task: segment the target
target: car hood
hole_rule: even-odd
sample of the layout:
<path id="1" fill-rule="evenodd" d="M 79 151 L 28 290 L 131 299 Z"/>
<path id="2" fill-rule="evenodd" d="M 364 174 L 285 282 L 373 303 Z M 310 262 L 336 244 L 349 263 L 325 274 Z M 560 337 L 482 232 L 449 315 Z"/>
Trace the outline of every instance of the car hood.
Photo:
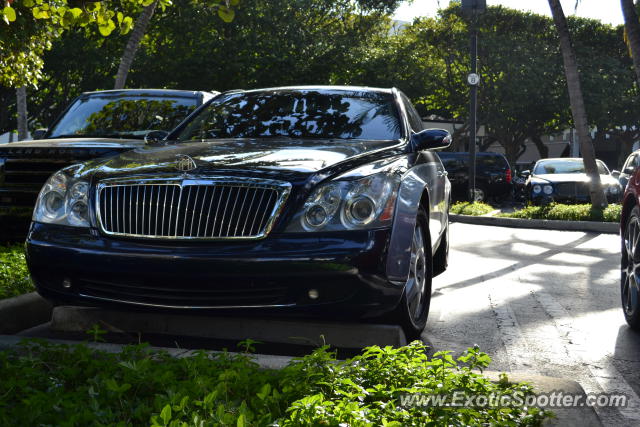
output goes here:
<path id="1" fill-rule="evenodd" d="M 90 171 L 102 176 L 111 175 L 115 176 L 166 173 L 177 173 L 177 155 L 187 155 L 193 159 L 197 168 L 189 173 L 195 175 L 201 174 L 205 175 L 222 173 L 263 175 L 275 178 L 279 176 L 285 179 L 291 175 L 310 175 L 339 164 L 354 163 L 349 160 L 379 155 L 378 151 L 401 146 L 399 141 L 330 140 L 318 139 L 273 139 L 223 139 L 193 142 L 164 142 L 129 151 L 107 160 L 96 163 L 89 162 L 86 166 Z"/>
<path id="2" fill-rule="evenodd" d="M 585 174 L 579 174 L 574 173 L 570 174 L 547 174 L 533 175 L 530 180 L 530 184 L 558 183 L 575 182 L 579 182 L 588 183 L 591 179 Z M 606 185 L 611 185 L 619 183 L 615 178 L 609 175 L 600 175 L 601 182 Z"/>
<path id="3" fill-rule="evenodd" d="M 139 139 L 94 138 L 56 138 L 52 139 L 46 139 L 34 140 L 11 143 L 0 145 L 0 152 L 13 151 L 27 149 L 57 148 L 61 149 L 88 148 L 124 148 L 131 149 L 131 148 L 144 146 L 144 141 Z"/>

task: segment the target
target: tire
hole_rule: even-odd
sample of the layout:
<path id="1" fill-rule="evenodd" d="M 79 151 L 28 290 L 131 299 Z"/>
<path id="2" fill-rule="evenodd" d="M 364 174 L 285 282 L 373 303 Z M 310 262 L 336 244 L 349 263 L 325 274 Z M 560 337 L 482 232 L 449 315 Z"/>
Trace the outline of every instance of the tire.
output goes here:
<path id="1" fill-rule="evenodd" d="M 488 197 L 487 190 L 482 186 L 476 186 L 474 189 L 474 195 L 473 197 L 474 201 L 479 202 L 486 202 L 488 201 Z"/>
<path id="2" fill-rule="evenodd" d="M 410 271 L 401 300 L 395 312 L 395 316 L 399 324 L 403 329 L 408 341 L 419 339 L 427 321 L 431 297 L 431 282 L 433 269 L 432 262 L 432 255 L 428 230 L 427 215 L 421 207 L 417 216 L 411 247 L 411 254 Z"/>
<path id="3" fill-rule="evenodd" d="M 434 255 L 433 260 L 433 277 L 435 277 L 446 271 L 448 266 L 449 244 L 449 225 L 447 224 L 443 233 L 439 246 Z"/>
<path id="4" fill-rule="evenodd" d="M 636 205 L 630 213 L 629 217 L 623 231 L 623 235 L 621 241 L 621 299 L 623 311 L 626 320 L 630 327 L 636 331 L 640 331 L 640 239 L 640 208 Z"/>

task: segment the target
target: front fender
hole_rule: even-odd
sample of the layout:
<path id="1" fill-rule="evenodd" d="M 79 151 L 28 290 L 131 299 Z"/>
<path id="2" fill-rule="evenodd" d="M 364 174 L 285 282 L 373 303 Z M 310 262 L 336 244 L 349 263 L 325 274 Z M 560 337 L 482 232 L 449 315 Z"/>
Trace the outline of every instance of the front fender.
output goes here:
<path id="1" fill-rule="evenodd" d="M 392 282 L 405 283 L 408 277 L 409 273 L 411 243 L 416 222 L 417 213 L 424 194 L 429 198 L 431 207 L 442 205 L 438 199 L 435 189 L 438 175 L 438 167 L 436 162 L 428 162 L 413 167 L 403 176 L 396 201 L 395 212 L 387 259 L 386 271 L 387 279 Z M 442 227 L 439 220 L 440 214 L 431 209 L 429 213 L 430 240 L 432 245 L 436 242 Z"/>

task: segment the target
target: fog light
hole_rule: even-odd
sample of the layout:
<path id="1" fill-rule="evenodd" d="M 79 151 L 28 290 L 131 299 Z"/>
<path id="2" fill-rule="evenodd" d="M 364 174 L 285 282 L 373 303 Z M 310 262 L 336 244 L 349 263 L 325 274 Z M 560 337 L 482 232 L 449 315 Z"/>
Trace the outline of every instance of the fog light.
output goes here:
<path id="1" fill-rule="evenodd" d="M 71 280 L 69 278 L 65 278 L 62 283 L 63 288 L 68 289 L 70 289 L 72 286 Z"/>
<path id="2" fill-rule="evenodd" d="M 311 289 L 308 291 L 308 295 L 310 299 L 315 300 L 319 298 L 319 293 L 317 289 Z"/>

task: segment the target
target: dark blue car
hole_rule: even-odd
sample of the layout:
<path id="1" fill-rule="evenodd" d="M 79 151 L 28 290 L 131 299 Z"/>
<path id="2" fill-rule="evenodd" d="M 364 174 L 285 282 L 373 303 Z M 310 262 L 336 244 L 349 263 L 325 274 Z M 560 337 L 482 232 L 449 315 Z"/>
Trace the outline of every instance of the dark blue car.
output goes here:
<path id="1" fill-rule="evenodd" d="M 425 129 L 409 100 L 399 90 L 356 87 L 298 87 L 225 92 L 198 109 L 165 139 L 105 160 L 95 160 L 65 168 L 51 177 L 40 192 L 27 241 L 28 264 L 39 293 L 56 304 L 66 304 L 212 312 L 224 310 L 322 316 L 326 318 L 374 318 L 391 312 L 410 337 L 418 336 L 426 324 L 431 294 L 431 278 L 446 269 L 448 253 L 448 207 L 450 184 L 435 150 L 449 146 L 450 136 L 445 130 Z"/>

